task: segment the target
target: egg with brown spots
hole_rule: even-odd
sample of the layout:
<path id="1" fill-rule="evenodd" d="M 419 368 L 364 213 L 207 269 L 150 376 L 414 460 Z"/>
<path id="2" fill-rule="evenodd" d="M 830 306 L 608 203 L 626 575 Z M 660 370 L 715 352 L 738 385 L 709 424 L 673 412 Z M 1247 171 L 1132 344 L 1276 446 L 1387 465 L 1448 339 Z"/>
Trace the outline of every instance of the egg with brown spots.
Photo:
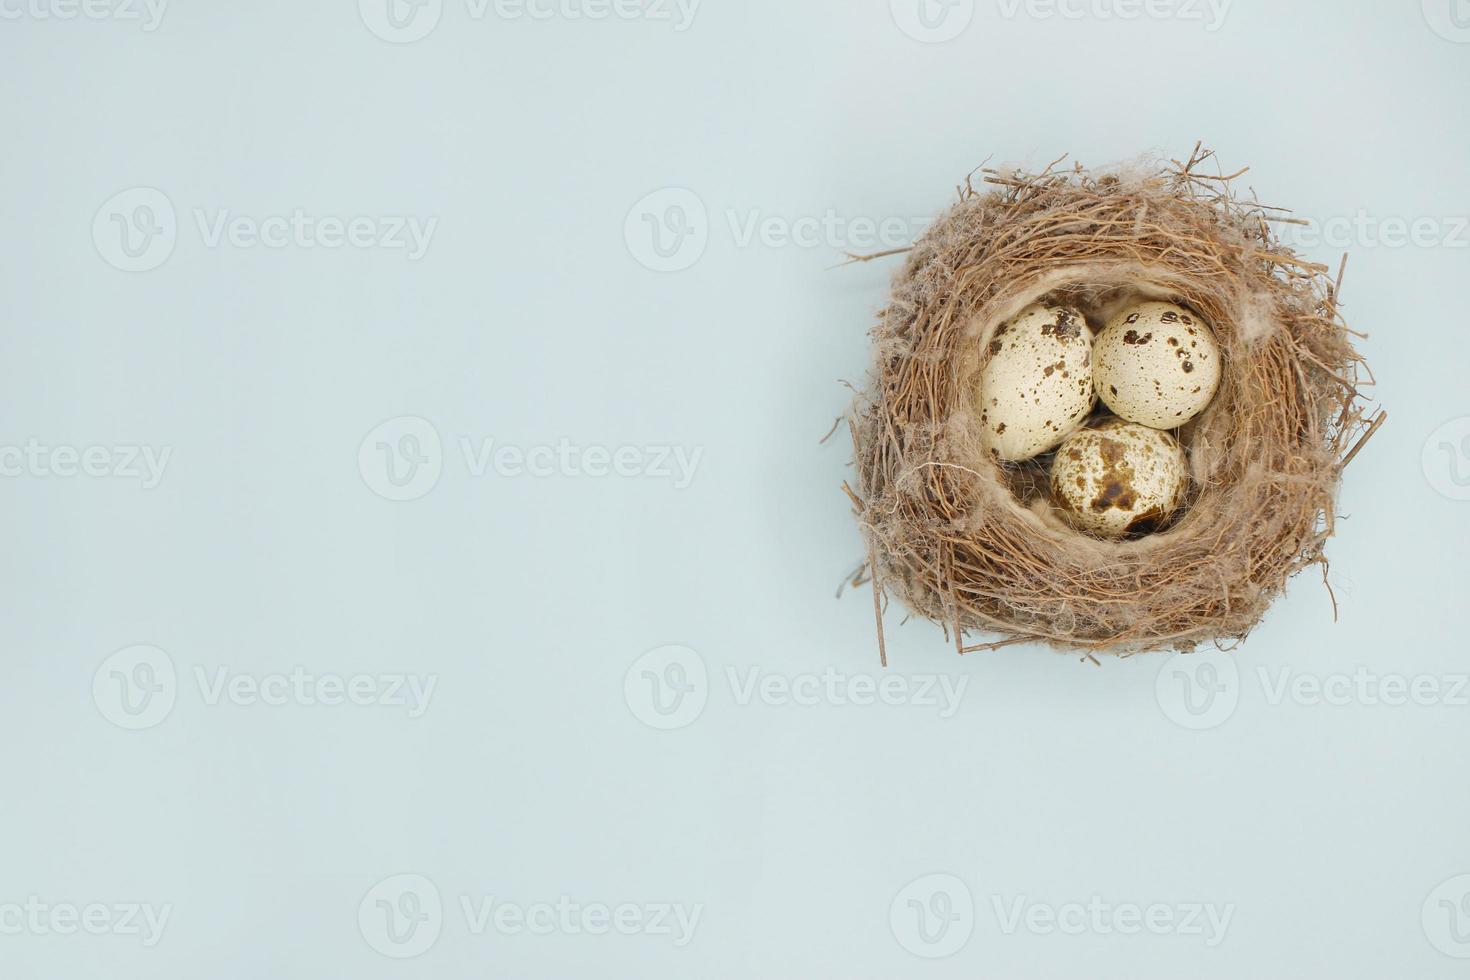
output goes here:
<path id="1" fill-rule="evenodd" d="M 1206 408 L 1218 389 L 1221 376 L 1221 356 L 1213 333 L 1201 318 L 1187 309 L 1165 302 L 1146 302 L 1130 307 L 1111 319 L 1094 344 L 1094 378 L 1098 396 L 1118 417 L 1158 429 L 1172 430 L 1185 424 Z"/>
<path id="2" fill-rule="evenodd" d="M 1069 436 L 1055 454 L 1051 471 L 1051 485 L 1055 500 L 1068 521 L 1080 529 L 1100 537 L 1117 539 L 1129 534 L 1152 532 L 1174 515 L 1183 500 L 1188 480 L 1185 455 L 1177 440 L 1168 432 L 1114 418 Z"/>
<path id="3" fill-rule="evenodd" d="M 1068 306 L 1033 304 L 998 326 L 988 345 L 975 398 L 985 445 L 995 458 L 1010 461 L 1025 460 L 1052 449 L 1085 421 L 1095 403 L 1092 376 L 1092 333 L 1082 313 Z"/>

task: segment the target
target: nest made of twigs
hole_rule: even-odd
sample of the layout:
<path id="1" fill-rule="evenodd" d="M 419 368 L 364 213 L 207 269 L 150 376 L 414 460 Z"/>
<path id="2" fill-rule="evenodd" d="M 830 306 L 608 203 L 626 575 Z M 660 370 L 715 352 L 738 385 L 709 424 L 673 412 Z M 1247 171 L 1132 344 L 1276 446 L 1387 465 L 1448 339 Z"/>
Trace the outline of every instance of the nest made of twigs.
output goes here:
<path id="1" fill-rule="evenodd" d="M 1385 417 L 1366 420 L 1360 386 L 1372 382 L 1338 309 L 1341 279 L 1278 244 L 1269 224 L 1285 214 L 1233 194 L 1233 176 L 1200 173 L 1212 155 L 1197 148 L 1189 160 L 1133 171 L 1047 170 L 1034 174 L 983 169 L 983 191 L 967 180 L 956 203 L 911 247 L 875 329 L 873 378 L 850 415 L 858 480 L 849 492 L 867 542 L 883 649 L 881 596 L 895 594 L 913 611 L 944 626 L 962 653 L 1032 640 L 1072 650 L 1126 652 L 1244 639 L 1294 573 L 1316 562 L 1326 567 L 1324 544 L 1333 533 L 1341 471 Z M 983 450 L 970 399 L 992 334 L 1001 322 L 1037 300 L 1070 302 L 1099 327 L 1111 309 L 1140 298 L 1165 299 L 1193 309 L 1213 324 L 1224 362 L 1220 390 L 1208 409 L 1177 433 L 1188 454 L 1193 485 L 1186 510 L 1168 529 L 1132 540 L 1104 541 L 1073 530 L 1045 495 L 1042 463 L 1004 464 Z M 999 634 L 1000 641 L 965 646 L 966 633 Z"/>

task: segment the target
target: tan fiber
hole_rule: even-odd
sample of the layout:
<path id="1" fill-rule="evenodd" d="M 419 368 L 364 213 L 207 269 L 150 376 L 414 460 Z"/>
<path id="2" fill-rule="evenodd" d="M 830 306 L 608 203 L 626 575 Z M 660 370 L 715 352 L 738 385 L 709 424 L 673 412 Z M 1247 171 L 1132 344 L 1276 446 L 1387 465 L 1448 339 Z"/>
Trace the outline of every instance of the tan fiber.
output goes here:
<path id="1" fill-rule="evenodd" d="M 1072 650 L 1125 652 L 1240 640 L 1249 632 L 1295 572 L 1324 560 L 1342 468 L 1383 419 L 1366 422 L 1359 385 L 1371 381 L 1337 308 L 1340 281 L 1277 243 L 1269 224 L 1283 213 L 1242 199 L 1231 188 L 1239 179 L 1200 173 L 1212 155 L 1197 148 L 1191 158 L 1142 175 L 1049 169 L 1038 174 L 984 170 L 984 190 L 967 181 L 957 202 L 911 248 L 873 333 L 875 360 L 871 382 L 851 413 L 858 486 L 847 488 L 868 544 L 876 597 L 889 594 L 950 631 L 962 652 L 1028 640 Z M 1219 392 L 1205 412 L 1178 432 L 1195 482 L 1180 518 L 1164 530 L 1135 540 L 1111 542 L 1082 535 L 1062 521 L 1046 495 L 1044 463 L 1002 464 L 981 448 L 971 402 L 984 351 L 997 325 L 1033 301 L 1067 302 L 1082 308 L 1094 324 L 1141 296 L 1190 306 L 1213 326 L 1225 364 Z M 993 641 L 966 647 L 968 633 Z"/>

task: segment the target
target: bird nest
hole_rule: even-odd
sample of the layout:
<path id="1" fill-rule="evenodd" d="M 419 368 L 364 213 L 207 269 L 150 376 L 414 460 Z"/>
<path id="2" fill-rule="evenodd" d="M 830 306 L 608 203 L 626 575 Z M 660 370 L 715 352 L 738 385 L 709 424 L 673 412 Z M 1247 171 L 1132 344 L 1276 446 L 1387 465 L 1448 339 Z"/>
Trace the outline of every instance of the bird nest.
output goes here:
<path id="1" fill-rule="evenodd" d="M 1291 218 L 1234 191 L 1239 177 L 1201 173 L 1213 154 L 1196 149 L 1188 161 L 1100 172 L 1052 167 L 1034 174 L 983 168 L 960 189 L 959 199 L 910 249 L 875 329 L 873 377 L 848 416 L 855 446 L 856 488 L 846 487 L 867 542 L 882 651 L 882 615 L 888 594 L 947 630 L 962 653 L 1029 641 L 1092 653 L 1184 648 L 1243 640 L 1296 571 L 1325 562 L 1324 546 L 1335 530 L 1335 502 L 1344 468 L 1386 416 L 1367 417 L 1361 388 L 1372 381 L 1338 308 L 1342 273 L 1304 260 L 1278 242 L 1271 224 Z M 1065 521 L 1046 492 L 1045 460 L 1006 464 L 985 450 L 972 396 L 996 327 L 1033 302 L 1058 302 L 1082 310 L 1097 328 L 1123 304 L 1158 298 L 1193 309 L 1213 325 L 1224 365 L 1219 392 L 1206 410 L 1176 433 L 1187 453 L 1191 485 L 1183 512 L 1166 529 L 1130 540 L 1106 541 L 1080 533 Z"/>

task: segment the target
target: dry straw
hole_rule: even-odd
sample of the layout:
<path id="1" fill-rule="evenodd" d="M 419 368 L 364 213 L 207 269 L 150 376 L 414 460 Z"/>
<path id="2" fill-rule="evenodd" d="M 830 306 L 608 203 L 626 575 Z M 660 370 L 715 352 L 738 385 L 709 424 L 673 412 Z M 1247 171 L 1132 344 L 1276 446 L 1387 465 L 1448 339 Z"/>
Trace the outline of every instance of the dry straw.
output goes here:
<path id="1" fill-rule="evenodd" d="M 1239 176 L 1200 172 L 1213 155 L 1197 146 L 1188 161 L 1100 173 L 1055 164 L 1036 174 L 982 169 L 984 190 L 967 180 L 956 203 L 911 247 L 875 329 L 873 377 L 849 416 L 855 447 L 857 488 L 846 487 L 868 544 L 881 656 L 886 595 L 896 595 L 914 612 L 944 626 L 961 653 L 1032 641 L 1068 650 L 1119 653 L 1238 641 L 1246 636 L 1293 574 L 1316 562 L 1326 568 L 1324 545 L 1334 531 L 1336 495 L 1343 469 L 1385 418 L 1366 419 L 1361 385 L 1372 382 L 1338 309 L 1342 273 L 1303 260 L 1278 243 L 1269 225 L 1292 218 L 1235 193 Z M 1189 453 L 1194 486 L 1186 512 L 1169 529 L 1134 540 L 1107 542 L 1073 531 L 1057 516 L 1045 494 L 1042 464 L 1000 464 L 980 448 L 970 407 L 984 349 L 998 323 L 1041 298 L 1078 304 L 1096 326 L 1116 306 L 1142 296 L 1182 302 L 1212 322 L 1223 352 L 1224 376 L 1213 405 L 1178 434 Z M 1000 639 L 966 646 L 967 633 Z"/>

